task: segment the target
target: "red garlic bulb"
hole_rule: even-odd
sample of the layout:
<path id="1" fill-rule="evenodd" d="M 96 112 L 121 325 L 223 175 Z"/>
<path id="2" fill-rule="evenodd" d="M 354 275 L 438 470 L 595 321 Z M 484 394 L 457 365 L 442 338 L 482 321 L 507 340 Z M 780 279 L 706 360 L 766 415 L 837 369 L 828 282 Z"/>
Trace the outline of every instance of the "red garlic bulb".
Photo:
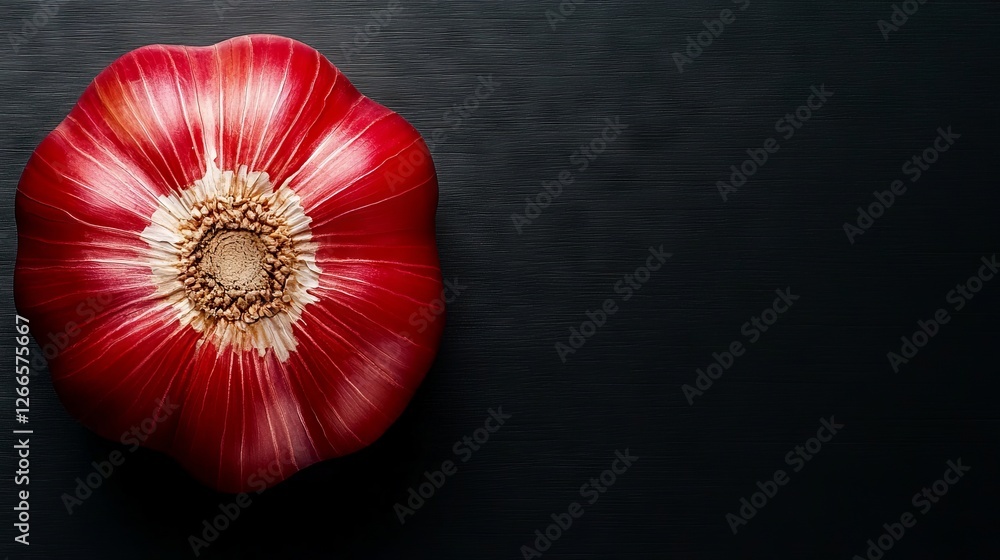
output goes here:
<path id="1" fill-rule="evenodd" d="M 210 47 L 146 46 L 122 56 L 96 77 L 67 117 L 35 150 L 20 180 L 16 202 L 19 245 L 15 276 L 15 301 L 37 337 L 73 326 L 80 331 L 50 363 L 54 386 L 69 412 L 98 434 L 116 440 L 151 417 L 157 422 L 142 444 L 172 455 L 199 480 L 224 492 L 248 491 L 255 473 L 280 471 L 278 481 L 313 463 L 356 451 L 377 439 L 401 413 L 428 370 L 440 341 L 443 319 L 414 334 L 407 317 L 438 299 L 442 289 L 434 226 L 438 184 L 430 154 L 418 132 L 399 115 L 360 94 L 337 68 L 311 47 L 284 37 L 256 35 L 235 38 Z M 97 309 L 82 306 L 92 297 L 109 302 Z"/>

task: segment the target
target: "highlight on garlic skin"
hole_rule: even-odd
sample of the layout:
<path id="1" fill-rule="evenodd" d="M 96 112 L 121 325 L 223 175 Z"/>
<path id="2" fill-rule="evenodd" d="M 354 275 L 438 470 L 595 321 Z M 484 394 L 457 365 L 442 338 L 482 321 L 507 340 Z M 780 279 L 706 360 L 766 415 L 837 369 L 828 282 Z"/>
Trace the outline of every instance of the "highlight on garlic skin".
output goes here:
<path id="1" fill-rule="evenodd" d="M 126 54 L 98 75 L 63 122 L 42 141 L 26 165 L 15 200 L 19 243 L 15 274 L 15 297 L 19 313 L 29 318 L 34 337 L 65 330 L 71 322 L 79 332 L 49 363 L 55 389 L 71 414 L 99 434 L 115 441 L 150 417 L 163 418 L 141 443 L 171 455 L 204 484 L 230 493 L 260 488 L 256 473 L 281 471 L 275 483 L 316 462 L 356 451 L 377 439 L 400 415 L 434 360 L 444 320 L 412 335 L 408 317 L 441 297 L 442 287 L 434 227 L 438 184 L 430 154 L 418 132 L 397 114 L 360 94 L 337 68 L 314 49 L 288 38 L 253 34 L 207 47 L 151 45 Z M 80 313 L 81 304 L 96 296 L 109 304 Z M 160 409 L 166 401 L 178 408 L 165 416 Z"/>

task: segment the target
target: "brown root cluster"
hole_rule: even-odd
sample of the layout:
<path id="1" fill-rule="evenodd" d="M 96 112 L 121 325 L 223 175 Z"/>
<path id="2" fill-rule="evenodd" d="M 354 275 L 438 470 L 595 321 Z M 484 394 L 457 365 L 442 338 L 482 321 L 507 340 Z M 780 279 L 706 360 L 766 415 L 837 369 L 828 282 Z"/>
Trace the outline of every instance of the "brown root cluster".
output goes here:
<path id="1" fill-rule="evenodd" d="M 287 308 L 291 300 L 285 289 L 297 259 L 289 228 L 271 207 L 270 196 L 259 195 L 248 198 L 226 196 L 196 204 L 191 211 L 191 219 L 182 225 L 181 232 L 185 239 L 181 254 L 182 272 L 180 276 L 188 298 L 196 307 L 211 317 L 232 322 L 253 323 L 264 317 L 271 317 Z"/>

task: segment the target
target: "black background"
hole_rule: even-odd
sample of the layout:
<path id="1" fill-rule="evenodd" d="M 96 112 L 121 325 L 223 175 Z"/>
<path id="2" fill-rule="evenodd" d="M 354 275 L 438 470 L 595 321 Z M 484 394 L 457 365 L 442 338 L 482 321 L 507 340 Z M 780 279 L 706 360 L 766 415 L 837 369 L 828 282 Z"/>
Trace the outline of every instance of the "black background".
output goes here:
<path id="1" fill-rule="evenodd" d="M 997 2 L 928 2 L 885 41 L 876 23 L 892 14 L 891 2 L 755 1 L 680 74 L 671 56 L 731 2 L 584 2 L 553 30 L 545 16 L 559 4 L 552 1 L 402 1 L 402 10 L 367 47 L 347 58 L 343 48 L 386 2 L 247 0 L 220 13 L 210 2 L 60 1 L 59 13 L 15 52 L 6 39 L 0 45 L 0 184 L 2 195 L 4 356 L 13 364 L 13 306 L 8 292 L 16 247 L 12 203 L 18 177 L 33 148 L 64 117 L 93 76 L 128 50 L 150 43 L 205 45 L 246 33 L 276 33 L 302 40 L 329 56 L 362 92 L 402 114 L 426 136 L 449 125 L 443 113 L 475 91 L 478 76 L 492 75 L 498 89 L 434 150 L 440 183 L 439 244 L 444 276 L 467 287 L 452 305 L 437 362 L 405 414 L 381 440 L 361 453 L 313 466 L 263 494 L 202 554 L 202 558 L 516 558 L 559 513 L 624 449 L 641 458 L 543 554 L 554 559 L 852 558 L 911 506 L 911 496 L 941 477 L 950 459 L 973 467 L 886 555 L 886 559 L 997 558 L 998 499 L 997 326 L 1000 280 L 989 282 L 911 361 L 894 373 L 885 356 L 945 303 L 945 295 L 998 249 L 997 31 Z M 0 488 L 3 552 L 14 558 L 193 558 L 187 539 L 231 497 L 201 487 L 164 456 L 141 449 L 69 516 L 59 498 L 119 446 L 94 436 L 64 413 L 43 369 L 32 383 L 31 547 L 13 544 L 13 373 L 2 376 Z M 725 517 L 778 469 L 790 470 L 783 457 L 832 415 L 846 427 L 734 536 Z M 802 298 L 691 406 L 681 392 L 740 332 L 786 286 Z M 775 132 L 773 123 L 806 101 L 814 84 L 835 95 L 726 203 L 714 186 Z M 514 416 L 402 526 L 392 508 L 453 454 L 452 445 L 482 425 L 492 406 Z M 841 227 L 895 179 L 905 179 L 909 190 L 852 245 Z M 553 347 L 609 296 L 621 307 L 564 365 Z M 519 235 L 510 217 L 567 168 L 577 179 Z M 586 171 L 578 172 L 569 155 L 601 133 L 605 117 L 619 117 L 629 128 Z M 940 126 L 962 135 L 916 183 L 909 183 L 900 165 L 932 144 Z M 645 262 L 648 246 L 674 254 L 627 303 L 612 286 Z M 18 32 L 38 3 L 2 1 L 0 33 Z"/>

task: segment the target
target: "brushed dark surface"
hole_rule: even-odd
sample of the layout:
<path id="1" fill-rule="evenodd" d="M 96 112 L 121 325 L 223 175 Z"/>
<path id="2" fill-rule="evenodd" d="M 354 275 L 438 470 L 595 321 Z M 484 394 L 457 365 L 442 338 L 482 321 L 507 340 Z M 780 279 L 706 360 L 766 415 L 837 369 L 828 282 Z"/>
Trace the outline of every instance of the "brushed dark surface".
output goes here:
<path id="1" fill-rule="evenodd" d="M 610 466 L 616 450 L 628 449 L 640 459 L 543 554 L 548 559 L 852 558 L 911 506 L 911 496 L 942 476 L 946 461 L 960 458 L 972 468 L 884 557 L 915 559 L 997 557 L 998 490 L 997 326 L 1000 280 L 989 283 L 898 374 L 885 356 L 945 302 L 945 293 L 977 271 L 979 259 L 998 251 L 997 2 L 927 2 L 886 42 L 875 23 L 892 15 L 892 2 L 752 2 L 681 74 L 671 56 L 732 2 L 584 2 L 553 30 L 545 16 L 560 5 L 554 1 L 403 1 L 400 12 L 367 47 L 348 57 L 342 47 L 389 2 L 247 0 L 220 15 L 210 2 L 62 1 L 58 12 L 24 45 L 0 44 L 0 225 L 2 260 L 3 355 L 13 364 L 13 308 L 8 289 L 15 251 L 12 200 L 19 174 L 35 145 L 63 118 L 92 77 L 118 56 L 147 43 L 207 44 L 245 33 L 279 33 L 304 41 L 330 57 L 362 92 L 401 113 L 426 136 L 452 125 L 444 112 L 475 91 L 478 76 L 493 75 L 497 90 L 434 149 L 441 188 L 438 224 L 444 276 L 468 286 L 451 306 L 439 360 L 406 413 L 384 438 L 362 453 L 315 466 L 262 495 L 201 556 L 207 558 L 515 558 L 579 493 L 580 485 Z M 69 516 L 60 497 L 119 446 L 92 436 L 65 413 L 42 370 L 32 380 L 31 547 L 13 544 L 13 374 L 0 375 L 2 553 L 14 558 L 193 558 L 187 538 L 229 498 L 200 487 L 166 458 L 141 449 Z M 740 334 L 741 325 L 772 302 L 774 289 L 788 287 L 802 298 L 691 406 L 680 389 Z M 949 125 L 962 137 L 852 246 L 841 226 L 902 175 L 900 166 Z M 513 417 L 412 517 L 401 526 L 392 508 L 487 418 L 487 408 L 500 406 Z M 734 536 L 725 518 L 778 468 L 831 414 L 846 427 Z M 835 93 L 750 181 L 724 203 L 714 185 L 775 133 L 774 122 L 803 103 L 820 83 Z M 609 296 L 620 308 L 564 365 L 553 347 Z M 575 181 L 519 235 L 510 218 L 564 169 L 573 171 Z M 630 300 L 621 302 L 614 283 L 644 263 L 649 246 L 674 254 Z M 581 173 L 569 157 L 616 116 L 629 128 Z M 0 2 L 0 33 L 18 32 L 37 2 Z"/>

